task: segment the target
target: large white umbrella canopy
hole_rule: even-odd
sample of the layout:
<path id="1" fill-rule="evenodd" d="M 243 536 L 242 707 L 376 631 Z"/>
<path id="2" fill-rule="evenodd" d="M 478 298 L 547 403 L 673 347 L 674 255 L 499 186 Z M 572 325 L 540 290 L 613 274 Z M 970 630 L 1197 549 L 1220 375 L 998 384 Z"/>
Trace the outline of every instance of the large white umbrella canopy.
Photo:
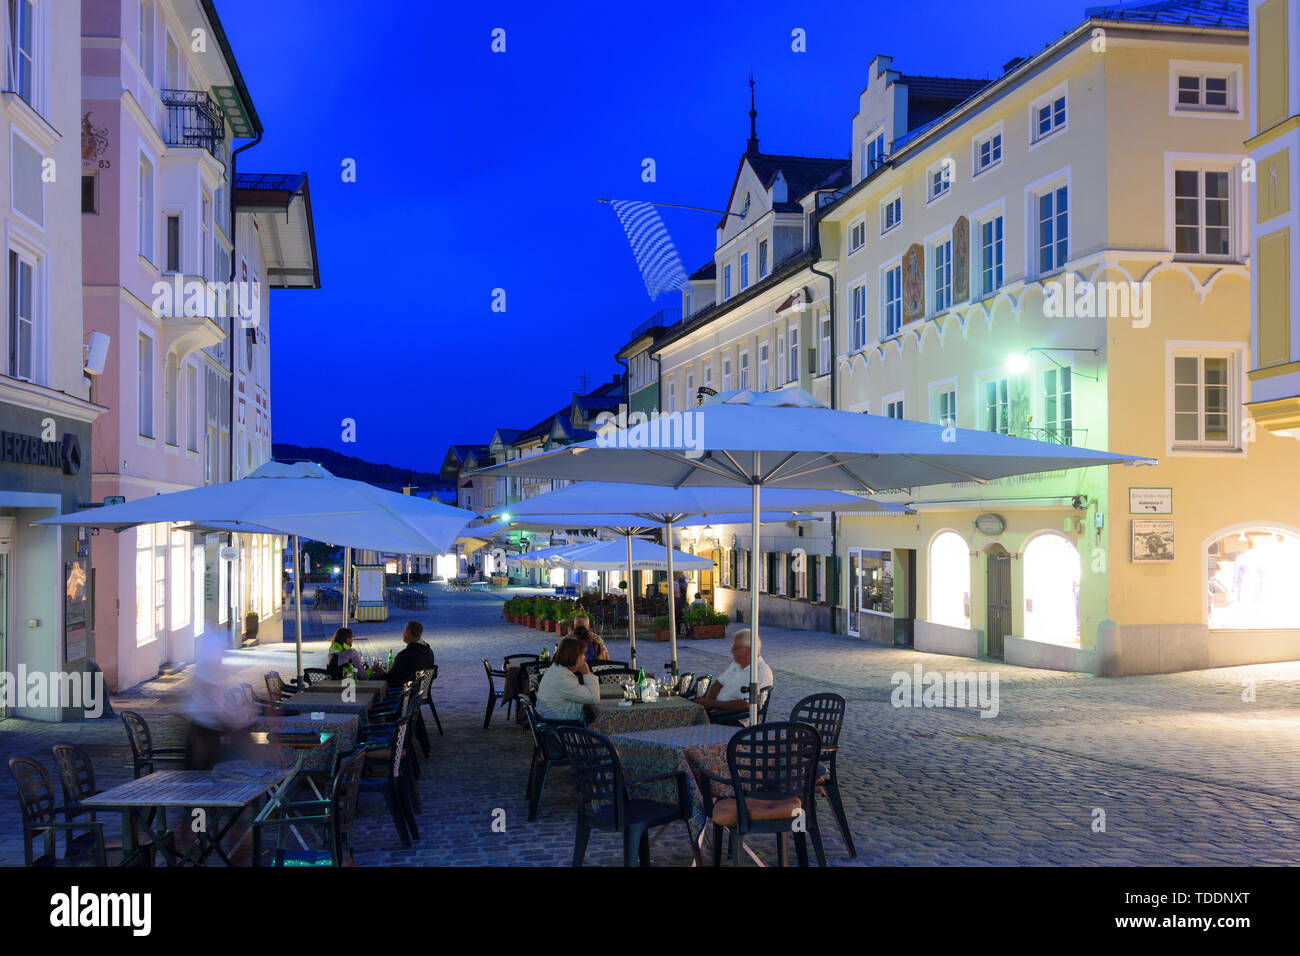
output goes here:
<path id="1" fill-rule="evenodd" d="M 221 528 L 244 533 L 277 533 L 349 547 L 404 554 L 444 554 L 475 513 L 423 498 L 387 491 L 363 482 L 336 477 L 317 463 L 302 462 L 289 464 L 271 461 L 263 464 L 243 479 L 133 500 L 125 503 L 43 519 L 36 524 L 74 525 L 121 530 L 143 524 L 169 522 Z M 295 600 L 298 608 L 297 651 L 299 677 L 302 671 L 300 574 L 297 566 L 300 547 L 295 539 Z"/>
<path id="2" fill-rule="evenodd" d="M 622 430 L 609 424 L 598 429 L 597 438 L 486 468 L 481 474 L 665 485 L 677 488 L 731 484 L 750 488 L 753 520 L 752 582 L 759 581 L 759 514 L 763 489 L 778 487 L 859 491 L 870 494 L 885 490 L 958 482 L 984 483 L 997 478 L 1054 470 L 1116 464 L 1155 463 L 1152 459 L 976 431 L 830 409 L 802 388 L 792 387 L 772 392 L 735 390 L 712 396 L 697 408 L 657 417 Z M 759 594 L 751 588 L 750 628 L 757 637 Z M 750 694 L 751 722 L 757 719 L 757 694 Z M 750 675 L 756 673 L 757 643 L 752 642 Z"/>
<path id="3" fill-rule="evenodd" d="M 568 549 L 553 559 L 558 565 L 588 570 L 607 571 L 618 570 L 629 565 L 623 541 L 607 540 Z M 631 538 L 631 564 L 634 569 L 648 569 L 659 570 L 669 568 L 669 550 L 663 546 L 640 538 Z M 688 570 L 703 570 L 713 567 L 710 559 L 674 550 L 670 554 L 673 565 L 678 568 Z"/>

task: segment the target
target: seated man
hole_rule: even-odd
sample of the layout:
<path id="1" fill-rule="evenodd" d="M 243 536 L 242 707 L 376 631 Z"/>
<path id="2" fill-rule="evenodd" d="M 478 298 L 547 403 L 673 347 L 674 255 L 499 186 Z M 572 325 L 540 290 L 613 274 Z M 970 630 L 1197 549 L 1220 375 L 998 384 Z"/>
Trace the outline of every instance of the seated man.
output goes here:
<path id="1" fill-rule="evenodd" d="M 396 657 L 391 668 L 386 676 L 388 687 L 399 687 L 415 678 L 416 673 L 434 666 L 434 654 L 429 645 L 422 640 L 423 628 L 419 621 L 411 620 L 405 626 L 403 633 L 404 648 Z"/>
<path id="2" fill-rule="evenodd" d="M 691 605 L 692 608 L 705 607 L 709 605 L 704 601 L 701 592 L 696 591 L 694 597 L 694 599 Z"/>
<path id="3" fill-rule="evenodd" d="M 585 707 L 600 702 L 599 680 L 589 669 L 585 656 L 586 646 L 583 641 L 573 637 L 566 637 L 561 640 L 550 666 L 546 668 L 537 689 L 535 709 L 540 719 L 552 723 L 582 723 Z"/>
<path id="4" fill-rule="evenodd" d="M 733 661 L 720 676 L 712 682 L 705 696 L 695 701 L 708 710 L 711 721 L 732 716 L 723 712 L 748 710 L 749 701 L 742 689 L 750 683 L 749 674 L 751 631 L 747 628 L 737 631 L 733 636 L 731 648 Z M 755 695 L 764 687 L 771 687 L 774 683 L 772 670 L 759 655 L 757 661 L 758 685 L 752 690 Z M 761 654 L 761 641 L 755 639 L 754 650 L 756 654 Z M 744 726 L 748 726 L 748 716 L 739 722 Z"/>

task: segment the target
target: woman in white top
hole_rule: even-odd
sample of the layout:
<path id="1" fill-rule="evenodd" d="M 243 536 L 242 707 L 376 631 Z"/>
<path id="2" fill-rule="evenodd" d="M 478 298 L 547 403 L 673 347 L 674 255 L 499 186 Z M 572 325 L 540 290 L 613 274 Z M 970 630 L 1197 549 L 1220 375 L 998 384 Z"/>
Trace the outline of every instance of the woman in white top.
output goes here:
<path id="1" fill-rule="evenodd" d="M 545 669 L 537 689 L 535 709 L 539 717 L 549 722 L 569 721 L 580 722 L 584 718 L 583 705 L 593 705 L 601 699 L 598 678 L 591 673 L 585 657 L 586 645 L 581 641 L 567 636 L 560 643 L 550 666 Z"/>

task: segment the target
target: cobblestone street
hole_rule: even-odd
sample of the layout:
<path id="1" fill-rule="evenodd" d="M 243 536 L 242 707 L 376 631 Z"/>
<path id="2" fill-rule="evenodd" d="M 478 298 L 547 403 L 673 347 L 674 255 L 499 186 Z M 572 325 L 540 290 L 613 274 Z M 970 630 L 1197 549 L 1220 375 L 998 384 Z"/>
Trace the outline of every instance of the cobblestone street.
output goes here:
<path id="1" fill-rule="evenodd" d="M 821 815 L 831 865 L 1070 864 L 1293 864 L 1300 858 L 1300 662 L 1111 680 L 876 647 L 844 637 L 764 628 L 763 655 L 777 676 L 769 718 L 783 719 L 797 699 L 818 690 L 834 690 L 850 701 L 840 755 L 841 785 L 860 856 L 850 862 L 829 812 Z M 434 592 L 428 609 L 417 613 L 441 670 L 434 691 L 446 736 L 433 735 L 433 757 L 422 760 L 420 841 L 403 850 L 379 797 L 363 796 L 357 858 L 364 864 L 567 864 L 572 854 L 574 793 L 567 769 L 558 769 L 547 783 L 537 823 L 528 823 L 524 790 L 531 744 L 527 732 L 498 712 L 489 730 L 481 728 L 487 689 L 480 659 L 536 651 L 547 637 L 501 618 L 502 594 Z M 88 747 L 104 788 L 130 777 L 129 752 L 119 719 L 56 725 L 12 719 L 0 722 L 2 756 L 33 752 L 51 767 L 49 744 L 65 738 Z M 893 707 L 891 675 L 919 664 L 927 671 L 996 671 L 999 682 L 998 716 L 983 719 L 975 709 Z M 160 746 L 181 744 L 185 727 L 179 713 L 188 678 L 183 672 L 114 697 L 114 708 L 145 712 Z M 228 655 L 260 693 L 265 670 L 293 673 L 292 645 L 268 645 Z M 13 780 L 7 776 L 0 808 L 0 863 L 21 864 L 20 827 Z M 379 656 L 399 647 L 402 613 L 385 624 L 356 624 L 361 654 Z M 682 642 L 682 668 L 718 674 L 727 664 L 726 642 Z M 654 864 L 686 865 L 691 861 L 683 827 L 677 824 L 659 835 L 651 851 Z M 622 847 L 613 835 L 593 834 L 586 862 L 617 865 Z M 654 672 L 668 659 L 667 645 L 641 642 L 641 663 Z M 325 643 L 313 640 L 305 649 L 306 666 L 322 665 Z M 752 848 L 771 862 L 775 842 L 768 836 Z M 494 809 L 506 811 L 506 832 L 492 831 Z M 626 643 L 611 642 L 612 657 L 626 660 Z M 1249 685 L 1255 701 L 1242 700 Z M 1104 831 L 1093 828 L 1104 813 Z"/>

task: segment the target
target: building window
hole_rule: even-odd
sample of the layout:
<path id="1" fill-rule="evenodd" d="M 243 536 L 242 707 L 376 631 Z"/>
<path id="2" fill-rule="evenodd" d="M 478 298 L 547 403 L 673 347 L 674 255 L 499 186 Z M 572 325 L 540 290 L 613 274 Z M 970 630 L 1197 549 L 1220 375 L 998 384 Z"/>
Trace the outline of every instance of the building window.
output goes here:
<path id="1" fill-rule="evenodd" d="M 931 245 L 931 252 L 933 293 L 932 298 L 934 313 L 938 314 L 952 305 L 953 284 L 952 263 L 952 241 L 950 237 L 941 242 Z"/>
<path id="2" fill-rule="evenodd" d="M 790 325 L 787 330 L 788 346 L 788 363 L 787 382 L 798 382 L 800 377 L 799 358 L 799 325 Z"/>
<path id="3" fill-rule="evenodd" d="M 944 531 L 935 536 L 929 548 L 929 622 L 964 629 L 970 628 L 971 564 L 968 545 L 956 531 Z"/>
<path id="4" fill-rule="evenodd" d="M 10 173 L 11 185 L 11 201 L 14 209 L 38 226 L 44 227 L 45 180 L 43 174 L 44 158 L 42 152 L 15 131 L 11 139 L 12 168 Z"/>
<path id="5" fill-rule="evenodd" d="M 758 387 L 759 391 L 768 391 L 770 386 L 769 367 L 769 351 L 770 347 L 768 342 L 765 341 L 759 344 Z"/>
<path id="6" fill-rule="evenodd" d="M 1079 592 L 1081 576 L 1080 556 L 1074 544 L 1060 533 L 1045 533 L 1032 538 L 1024 548 L 1022 564 L 1024 575 L 1024 623 L 1026 639 L 1047 643 L 1074 644 L 1079 642 Z"/>
<path id="7" fill-rule="evenodd" d="M 786 360 L 786 338 L 779 327 L 775 331 L 776 347 L 777 345 L 775 384 L 782 385 L 788 380 L 784 378 L 788 367 Z"/>
<path id="8" fill-rule="evenodd" d="M 763 239 L 758 242 L 758 275 L 760 279 L 765 278 L 769 272 L 769 248 L 767 239 Z"/>
<path id="9" fill-rule="evenodd" d="M 749 365 L 749 352 L 742 350 L 739 355 L 739 388 L 746 389 L 750 388 Z"/>
<path id="10" fill-rule="evenodd" d="M 952 427 L 956 425 L 957 419 L 957 396 L 955 384 L 949 383 L 931 388 L 931 423 Z"/>
<path id="11" fill-rule="evenodd" d="M 1235 448 L 1236 437 L 1231 410 L 1235 405 L 1236 382 L 1234 357 L 1227 354 L 1182 354 L 1173 357 L 1174 393 L 1173 400 L 1173 430 L 1175 447 Z"/>
<path id="12" fill-rule="evenodd" d="M 696 392 L 694 384 L 694 374 L 693 370 L 686 370 L 685 376 L 684 407 L 689 408 L 696 404 Z"/>
<path id="13" fill-rule="evenodd" d="M 749 256 L 747 252 L 740 255 L 740 288 L 742 291 L 748 288 L 749 284 Z"/>
<path id="14" fill-rule="evenodd" d="M 886 396 L 883 402 L 885 415 L 886 417 L 899 420 L 904 419 L 904 399 L 901 394 L 893 396 Z"/>
<path id="15" fill-rule="evenodd" d="M 850 295 L 852 339 L 852 352 L 862 349 L 866 343 L 866 284 L 862 283 L 850 288 Z"/>
<path id="16" fill-rule="evenodd" d="M 154 13 L 152 0 L 143 0 L 140 4 L 139 37 L 138 47 L 140 64 L 146 79 L 152 86 L 155 82 L 154 75 Z"/>
<path id="17" fill-rule="evenodd" d="M 136 634 L 137 646 L 142 646 L 155 640 L 158 630 L 155 626 L 154 611 L 154 534 L 156 525 L 144 524 L 135 528 L 136 542 L 136 564 L 135 573 L 136 605 Z"/>
<path id="18" fill-rule="evenodd" d="M 1062 368 L 1051 368 L 1044 371 L 1043 384 L 1044 388 L 1043 421 L 1046 434 L 1041 437 L 1045 440 L 1067 445 L 1073 444 L 1072 395 L 1072 372 L 1069 366 Z"/>
<path id="19" fill-rule="evenodd" d="M 712 367 L 711 362 L 706 362 L 703 366 L 703 386 L 712 389 Z"/>
<path id="20" fill-rule="evenodd" d="M 1211 629 L 1265 630 L 1300 627 L 1300 604 L 1295 599 L 1296 580 L 1300 580 L 1300 537 L 1290 531 L 1269 527 L 1254 527 L 1231 532 L 1214 540 L 1208 545 L 1206 557 L 1208 576 L 1208 624 Z"/>
<path id="21" fill-rule="evenodd" d="M 1174 171 L 1175 253 L 1180 256 L 1229 257 L 1232 251 L 1231 234 L 1232 215 L 1229 172 L 1223 171 L 1178 169 Z"/>
<path id="22" fill-rule="evenodd" d="M 987 296 L 997 291 L 1003 285 L 1004 265 L 1004 219 L 1001 214 L 979 222 L 978 229 L 980 281 L 980 290 L 982 295 Z"/>
<path id="23" fill-rule="evenodd" d="M 13 89 L 27 103 L 35 108 L 36 58 L 36 33 L 35 29 L 36 7 L 34 0 L 9 0 L 9 19 L 10 55 Z"/>
<path id="24" fill-rule="evenodd" d="M 210 200 L 205 194 L 201 201 L 201 215 L 200 219 L 201 241 L 201 259 L 200 266 L 202 279 L 209 280 L 213 278 L 210 272 L 211 239 L 210 234 Z M 223 281 L 229 277 L 221 277 Z"/>
<path id="25" fill-rule="evenodd" d="M 199 445 L 200 417 L 198 398 L 197 369 L 193 366 L 187 366 L 186 373 L 186 405 L 188 430 L 187 435 L 187 450 L 197 453 Z"/>
<path id="26" fill-rule="evenodd" d="M 1000 127 L 997 131 L 976 139 L 974 145 L 974 175 L 977 175 L 1001 162 L 1003 149 L 1002 132 Z"/>
<path id="27" fill-rule="evenodd" d="M 187 563 L 189 555 L 188 533 L 175 530 L 170 530 L 170 568 L 171 598 L 170 602 L 171 614 L 170 629 L 174 631 L 188 626 L 190 617 L 189 597 L 191 592 L 192 583 Z"/>
<path id="28" fill-rule="evenodd" d="M 675 382 L 669 380 L 668 387 L 668 392 L 667 411 L 671 413 L 676 411 L 676 395 Z"/>
<path id="29" fill-rule="evenodd" d="M 824 375 L 829 374 L 832 360 L 831 337 L 831 321 L 828 315 L 824 315 L 820 320 L 818 362 L 818 375 Z"/>
<path id="30" fill-rule="evenodd" d="M 154 437 L 153 390 L 153 343 L 150 337 L 141 332 L 138 344 L 138 370 L 137 393 L 139 435 L 148 438 Z"/>
<path id="31" fill-rule="evenodd" d="M 8 259 L 8 328 L 9 350 L 8 373 L 13 378 L 35 382 L 37 373 L 37 334 L 36 263 L 16 251 L 11 250 Z"/>
<path id="32" fill-rule="evenodd" d="M 731 264 L 729 263 L 724 266 L 723 281 L 723 299 L 725 300 L 731 297 Z"/>
<path id="33" fill-rule="evenodd" d="M 138 250 L 140 255 L 151 262 L 154 258 L 155 209 L 154 204 L 154 168 L 151 162 L 141 153 L 139 164 L 138 191 Z"/>
<path id="34" fill-rule="evenodd" d="M 1009 395 L 1008 378 L 997 378 L 984 381 L 980 386 L 981 407 L 980 425 L 984 430 L 1001 434 L 1010 434 Z"/>
<path id="35" fill-rule="evenodd" d="M 98 214 L 98 178 L 96 172 L 82 173 L 81 182 L 81 209 L 83 213 Z"/>
<path id="36" fill-rule="evenodd" d="M 1033 202 L 1038 273 L 1042 275 L 1061 269 L 1068 260 L 1069 244 L 1069 201 L 1067 185 L 1060 185 L 1035 194 Z"/>
<path id="37" fill-rule="evenodd" d="M 882 130 L 869 135 L 864 141 L 864 160 L 862 168 L 862 178 L 866 178 L 880 166 L 885 156 L 885 143 L 884 134 Z"/>
<path id="38" fill-rule="evenodd" d="M 1065 89 L 1061 87 L 1033 105 L 1031 112 L 1031 142 L 1036 143 L 1066 127 L 1068 120 Z"/>
<path id="39" fill-rule="evenodd" d="M 897 195 L 881 203 L 881 234 L 887 232 L 901 223 L 901 195 Z"/>
<path id="40" fill-rule="evenodd" d="M 951 159 L 946 159 L 930 168 L 927 174 L 927 201 L 932 202 L 948 194 L 952 183 L 953 165 Z"/>
<path id="41" fill-rule="evenodd" d="M 180 247 L 181 221 L 179 214 L 167 214 L 165 218 L 166 234 L 165 271 L 175 273 L 181 272 L 181 251 Z"/>
<path id="42" fill-rule="evenodd" d="M 732 361 L 730 356 L 725 356 L 722 360 L 722 387 L 723 391 L 730 391 L 732 388 Z"/>
<path id="43" fill-rule="evenodd" d="M 903 313 L 901 303 L 902 288 L 901 263 L 885 268 L 882 277 L 883 306 L 882 311 L 882 337 L 888 337 L 897 334 L 901 329 Z"/>
<path id="44" fill-rule="evenodd" d="M 862 249 L 865 244 L 865 219 L 859 219 L 850 225 L 850 231 L 849 253 L 852 254 Z"/>
<path id="45" fill-rule="evenodd" d="M 164 400 L 165 422 L 165 441 L 167 445 L 175 447 L 179 444 L 179 433 L 178 429 L 179 413 L 179 370 L 176 358 L 172 355 L 168 355 L 165 364 Z"/>
<path id="46" fill-rule="evenodd" d="M 1237 64 L 1173 60 L 1170 64 L 1171 86 L 1171 113 L 1200 113 L 1237 114 L 1239 110 L 1239 99 L 1242 86 L 1242 68 Z"/>

